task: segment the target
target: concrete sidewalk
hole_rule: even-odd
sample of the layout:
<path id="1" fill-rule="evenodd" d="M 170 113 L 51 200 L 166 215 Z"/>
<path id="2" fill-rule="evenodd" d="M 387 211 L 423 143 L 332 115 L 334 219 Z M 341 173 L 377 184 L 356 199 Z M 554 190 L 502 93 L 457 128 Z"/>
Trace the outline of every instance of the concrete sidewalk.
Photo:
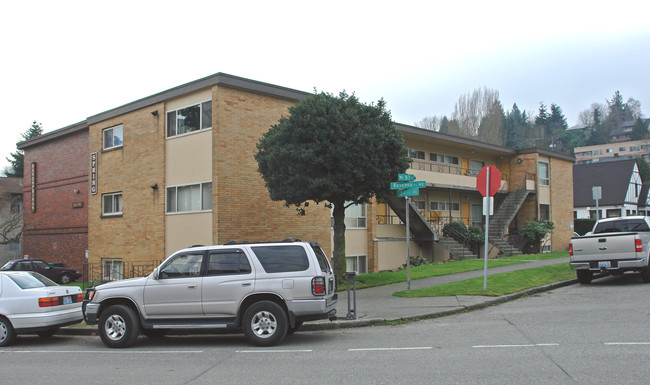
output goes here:
<path id="1" fill-rule="evenodd" d="M 347 321 L 348 307 L 348 295 L 346 291 L 340 292 L 337 307 L 338 320 L 331 322 L 326 320 L 307 322 L 299 330 L 319 330 L 366 326 L 391 321 L 398 321 L 443 316 L 486 307 L 521 297 L 525 295 L 543 291 L 575 283 L 577 280 L 573 279 L 530 289 L 517 293 L 498 297 L 478 296 L 462 296 L 411 298 L 394 297 L 393 292 L 407 290 L 407 282 L 357 290 L 356 297 L 356 319 Z M 439 285 L 483 276 L 483 269 L 461 273 L 421 279 L 411 281 L 411 290 Z M 487 269 L 489 275 L 569 262 L 569 257 L 556 259 L 544 260 L 491 268 Z M 97 332 L 97 328 L 66 327 L 61 329 L 59 333 L 63 334 L 86 335 Z M 488 288 L 491 283 L 488 276 Z"/>
<path id="2" fill-rule="evenodd" d="M 532 293 L 548 290 L 577 282 L 575 279 L 534 288 L 518 293 L 498 297 L 480 296 L 461 296 L 439 297 L 407 298 L 392 296 L 394 292 L 407 290 L 406 282 L 372 288 L 356 290 L 356 319 L 347 321 L 348 307 L 348 292 L 340 292 L 337 307 L 338 320 L 333 322 L 325 321 L 318 321 L 305 323 L 300 330 L 313 330 L 365 326 L 390 321 L 397 321 L 442 316 L 485 307 L 511 300 Z M 411 290 L 429 287 L 483 276 L 483 269 L 461 273 L 421 279 L 411 281 Z M 569 262 L 569 257 L 563 258 L 536 261 L 492 268 L 488 268 L 488 289 L 490 282 L 489 275 L 533 268 Z"/>

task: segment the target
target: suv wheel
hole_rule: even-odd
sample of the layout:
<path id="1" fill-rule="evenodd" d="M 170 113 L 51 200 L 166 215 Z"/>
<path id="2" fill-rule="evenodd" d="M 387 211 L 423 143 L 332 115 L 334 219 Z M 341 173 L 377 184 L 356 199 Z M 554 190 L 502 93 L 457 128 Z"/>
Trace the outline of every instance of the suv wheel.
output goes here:
<path id="1" fill-rule="evenodd" d="M 16 334 L 10 321 L 5 318 L 0 316 L 0 347 L 8 346 L 12 344 L 16 338 Z"/>
<path id="2" fill-rule="evenodd" d="M 132 308 L 124 305 L 113 305 L 102 312 L 99 321 L 98 329 L 101 338 L 105 345 L 112 348 L 124 348 L 133 344 L 136 340 L 140 332 L 140 328 L 138 316 Z"/>
<path id="3" fill-rule="evenodd" d="M 285 336 L 287 332 L 287 317 L 283 309 L 276 303 L 269 301 L 262 301 L 253 304 L 248 308 L 244 314 L 242 328 L 247 339 L 253 344 L 257 346 L 271 346 L 280 342 Z"/>

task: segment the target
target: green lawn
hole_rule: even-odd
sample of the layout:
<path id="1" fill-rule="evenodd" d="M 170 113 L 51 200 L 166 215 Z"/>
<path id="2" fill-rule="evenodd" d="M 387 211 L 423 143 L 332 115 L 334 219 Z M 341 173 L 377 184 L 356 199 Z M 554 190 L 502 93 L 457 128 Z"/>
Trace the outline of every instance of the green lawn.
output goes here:
<path id="1" fill-rule="evenodd" d="M 519 292 L 531 288 L 575 278 L 575 271 L 571 269 L 568 263 L 559 264 L 504 273 L 487 276 L 487 291 L 483 292 L 483 277 L 481 277 L 410 291 L 402 291 L 394 293 L 395 296 L 406 297 L 456 296 L 459 295 L 474 295 L 497 296 Z"/>
<path id="2" fill-rule="evenodd" d="M 473 260 L 455 261 L 439 264 L 419 266 L 411 268 L 411 280 L 458 273 L 475 270 L 484 269 L 484 259 L 471 259 Z M 361 274 L 356 277 L 356 283 L 357 289 L 368 288 L 407 281 L 407 271 L 404 269 L 399 271 L 364 274 Z M 490 259 L 488 262 L 488 267 L 496 267 L 522 263 L 526 263 L 525 261 L 498 259 Z M 342 290 L 347 290 L 347 285 L 344 281 L 337 289 Z"/>
<path id="3" fill-rule="evenodd" d="M 510 260 L 545 260 L 569 257 L 569 251 L 561 251 L 559 252 L 555 252 L 536 254 L 526 255 L 522 255 L 510 257 L 499 258 L 499 259 Z"/>

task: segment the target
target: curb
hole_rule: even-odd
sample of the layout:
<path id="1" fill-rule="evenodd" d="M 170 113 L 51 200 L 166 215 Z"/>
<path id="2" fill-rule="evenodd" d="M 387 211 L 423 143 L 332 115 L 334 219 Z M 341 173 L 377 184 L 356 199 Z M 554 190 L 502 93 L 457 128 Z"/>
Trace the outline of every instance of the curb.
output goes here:
<path id="1" fill-rule="evenodd" d="M 397 323 L 411 322 L 421 320 L 443 317 L 475 310 L 478 310 L 497 305 L 531 295 L 578 283 L 577 279 L 570 279 L 572 280 L 563 281 L 532 288 L 519 292 L 505 295 L 476 304 L 467 306 L 463 306 L 456 309 L 428 313 L 415 316 L 408 316 L 386 319 L 378 318 L 359 320 L 347 320 L 343 318 L 334 322 L 327 323 L 323 322 L 319 323 L 311 323 L 305 324 L 300 327 L 300 331 L 317 331 L 374 326 L 392 322 Z M 63 327 L 56 333 L 62 335 L 92 336 L 97 335 L 97 328 Z"/>

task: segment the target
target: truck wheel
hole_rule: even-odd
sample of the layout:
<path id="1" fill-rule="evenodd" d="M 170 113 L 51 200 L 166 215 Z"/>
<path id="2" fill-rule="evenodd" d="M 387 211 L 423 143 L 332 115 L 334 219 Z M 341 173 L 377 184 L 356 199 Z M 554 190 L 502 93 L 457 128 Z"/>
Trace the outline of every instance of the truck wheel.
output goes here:
<path id="1" fill-rule="evenodd" d="M 10 346 L 14 341 L 16 337 L 16 334 L 10 321 L 5 318 L 0 316 L 0 347 Z"/>
<path id="2" fill-rule="evenodd" d="M 253 344 L 257 346 L 271 346 L 280 342 L 285 336 L 287 332 L 287 317 L 283 309 L 276 303 L 269 301 L 260 301 L 250 306 L 244 313 L 242 328 L 247 339 Z"/>
<path id="3" fill-rule="evenodd" d="M 136 340 L 140 332 L 139 318 L 135 311 L 130 307 L 123 305 L 113 305 L 101 313 L 98 326 L 99 334 L 104 344 L 112 348 L 124 348 L 133 344 Z"/>
<path id="4" fill-rule="evenodd" d="M 650 267 L 647 267 L 647 268 L 641 271 L 641 276 L 644 283 L 650 283 Z"/>
<path id="5" fill-rule="evenodd" d="M 580 284 L 589 284 L 592 280 L 593 276 L 593 272 L 589 270 L 577 270 L 577 279 Z"/>

